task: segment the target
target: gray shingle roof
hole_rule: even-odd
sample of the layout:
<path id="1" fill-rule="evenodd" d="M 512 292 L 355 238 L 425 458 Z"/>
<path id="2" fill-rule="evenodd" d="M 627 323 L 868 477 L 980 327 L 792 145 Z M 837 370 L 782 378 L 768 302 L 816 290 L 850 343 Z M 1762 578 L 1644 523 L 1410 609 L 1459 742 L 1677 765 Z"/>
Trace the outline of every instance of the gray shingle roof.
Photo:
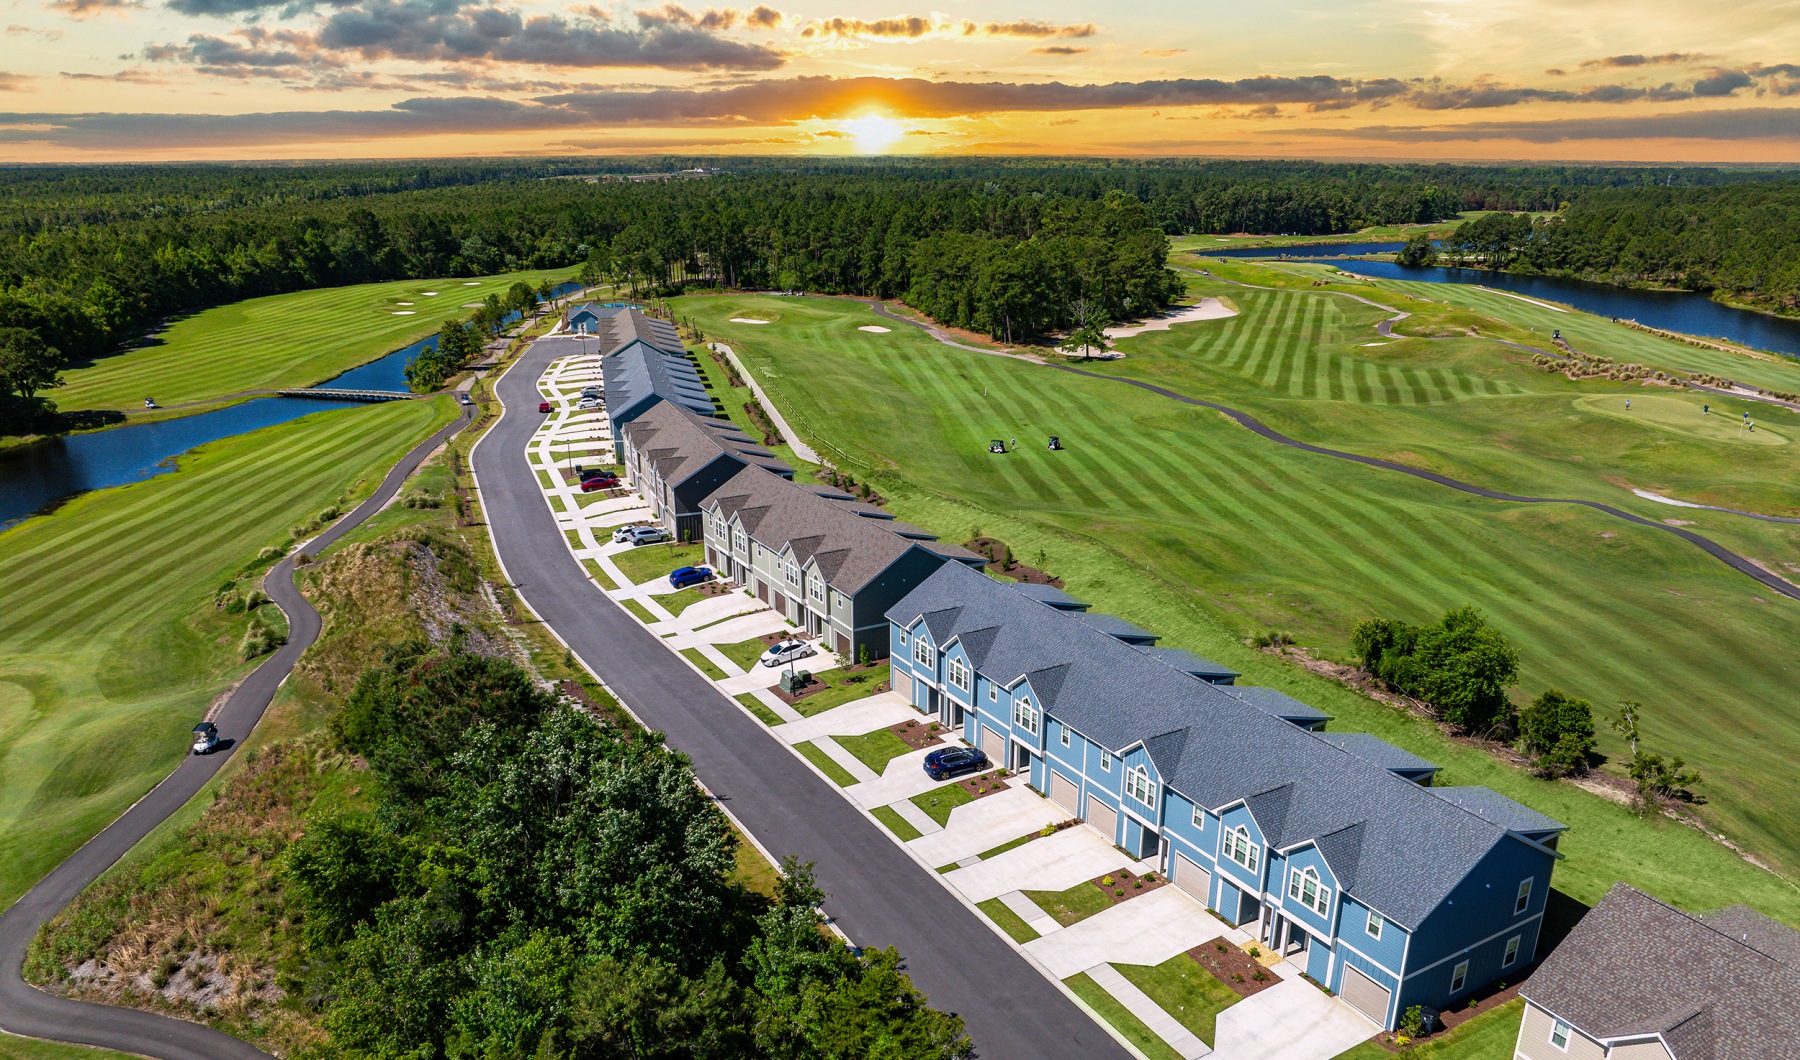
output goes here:
<path id="1" fill-rule="evenodd" d="M 1158 639 L 1158 635 L 1124 619 L 1113 615 L 1083 610 L 1078 612 L 1070 612 L 1071 616 L 1122 641 L 1146 646 L 1151 645 Z"/>
<path id="2" fill-rule="evenodd" d="M 1169 665 L 1188 673 L 1211 680 L 1234 679 L 1239 676 L 1238 672 L 1185 649 L 1170 647 L 1153 646 L 1143 649 Z"/>
<path id="3" fill-rule="evenodd" d="M 892 532 L 893 523 L 860 515 L 852 508 L 755 468 L 746 468 L 718 487 L 701 504 L 702 511 L 715 511 L 726 520 L 737 516 L 749 536 L 777 552 L 789 547 L 802 568 L 813 559 L 831 587 L 852 596 L 914 548 L 960 563 L 981 563 L 981 557 L 958 546 L 930 539 L 917 539 Z"/>
<path id="4" fill-rule="evenodd" d="M 1326 722 L 1332 719 L 1331 715 L 1308 704 L 1302 702 L 1276 689 L 1268 687 L 1235 685 L 1222 689 L 1227 693 L 1269 714 L 1294 723 L 1307 724 Z"/>
<path id="5" fill-rule="evenodd" d="M 655 397 L 677 404 L 697 414 L 711 416 L 715 412 L 712 400 L 692 362 L 684 355 L 666 351 L 643 341 L 634 340 L 604 355 L 602 362 L 603 398 L 610 417 L 617 421 L 648 398 Z"/>
<path id="6" fill-rule="evenodd" d="M 603 357 L 633 342 L 643 342 L 666 351 L 679 354 L 684 348 L 672 322 L 650 316 L 635 308 L 587 303 L 566 308 L 564 321 L 585 313 L 591 313 L 597 320 L 587 328 Z"/>
<path id="7" fill-rule="evenodd" d="M 1279 849 L 1334 835 L 1338 855 L 1355 861 L 1355 895 L 1403 927 L 1417 927 L 1488 852 L 1509 837 L 1506 828 L 1435 795 L 1429 790 L 1334 746 L 1268 711 L 1271 697 L 1236 687 L 1209 684 L 1081 620 L 1079 613 L 1060 612 L 1011 586 L 955 565 L 941 568 L 887 612 L 888 619 L 906 627 L 922 617 L 937 644 L 978 630 L 983 632 L 979 671 L 1005 685 L 1028 676 L 1046 710 L 1089 738 L 1120 753 L 1140 742 L 1150 745 L 1166 785 L 1214 811 L 1247 799 L 1270 843 Z M 1175 753 L 1168 734 L 1186 731 Z"/>
<path id="8" fill-rule="evenodd" d="M 1475 786 L 1445 786 L 1428 789 L 1436 796 L 1501 827 L 1524 834 L 1532 834 L 1563 830 L 1565 826 L 1553 819 L 1485 787 Z"/>
<path id="9" fill-rule="evenodd" d="M 1061 610 L 1072 611 L 1085 611 L 1089 607 L 1088 603 L 1052 585 L 1020 582 L 1015 585 L 1016 590 L 1039 601 Z"/>
<path id="10" fill-rule="evenodd" d="M 1440 768 L 1433 763 L 1370 734 L 1364 733 L 1347 732 L 1343 733 L 1319 733 L 1319 738 L 1358 757 L 1392 771 L 1436 771 Z"/>
<path id="11" fill-rule="evenodd" d="M 767 469 L 771 477 L 792 471 L 784 462 L 745 436 L 731 422 L 697 415 L 668 402 L 661 402 L 623 426 L 620 432 L 670 487 L 676 487 L 724 455 L 744 465 Z"/>
<path id="12" fill-rule="evenodd" d="M 1661 1034 L 1677 1060 L 1790 1060 L 1800 1056 L 1800 969 L 1740 940 L 1717 925 L 1745 923 L 1738 906 L 1706 918 L 1693 916 L 1618 882 L 1532 975 L 1521 990 L 1527 999 L 1593 1037 L 1605 1040 L 1634 1035 Z M 1791 953 L 1800 943 L 1789 941 L 1773 947 Z M 1769 927 L 1793 935 L 1793 930 L 1764 919 Z"/>

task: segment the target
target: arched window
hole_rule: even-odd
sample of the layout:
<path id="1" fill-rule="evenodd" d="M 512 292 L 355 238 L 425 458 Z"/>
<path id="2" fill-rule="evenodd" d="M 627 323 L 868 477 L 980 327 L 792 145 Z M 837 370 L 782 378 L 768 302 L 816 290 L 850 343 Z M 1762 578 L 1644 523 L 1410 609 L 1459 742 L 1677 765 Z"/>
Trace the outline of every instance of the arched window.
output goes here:
<path id="1" fill-rule="evenodd" d="M 1317 871 L 1309 865 L 1302 871 L 1289 869 L 1289 897 L 1305 907 L 1322 916 L 1326 914 L 1330 900 L 1330 890 L 1324 886 Z"/>
<path id="2" fill-rule="evenodd" d="M 1247 829 L 1241 825 L 1224 832 L 1222 840 L 1223 853 L 1226 857 L 1253 872 L 1257 871 L 1261 849 L 1250 841 Z"/>

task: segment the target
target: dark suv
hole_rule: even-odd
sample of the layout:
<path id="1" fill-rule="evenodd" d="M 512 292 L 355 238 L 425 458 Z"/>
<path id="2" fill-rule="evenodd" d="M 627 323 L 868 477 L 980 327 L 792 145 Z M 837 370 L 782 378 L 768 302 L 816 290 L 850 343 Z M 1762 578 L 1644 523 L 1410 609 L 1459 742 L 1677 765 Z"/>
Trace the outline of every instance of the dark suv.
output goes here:
<path id="1" fill-rule="evenodd" d="M 956 747 L 937 750 L 927 754 L 922 767 L 933 780 L 944 780 L 961 774 L 979 772 L 989 767 L 989 759 L 981 749 L 966 747 Z"/>

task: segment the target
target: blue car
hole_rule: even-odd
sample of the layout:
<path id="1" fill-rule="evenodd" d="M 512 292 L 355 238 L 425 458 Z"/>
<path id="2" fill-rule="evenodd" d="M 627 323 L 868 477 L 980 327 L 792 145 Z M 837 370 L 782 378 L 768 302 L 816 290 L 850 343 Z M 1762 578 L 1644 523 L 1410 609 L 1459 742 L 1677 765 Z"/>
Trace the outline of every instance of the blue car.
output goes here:
<path id="1" fill-rule="evenodd" d="M 942 780 L 965 773 L 979 772 L 988 768 L 990 763 L 986 754 L 978 748 L 966 747 L 951 747 L 930 752 L 924 760 L 923 769 L 933 780 Z"/>
<path id="2" fill-rule="evenodd" d="M 678 589 L 712 580 L 713 572 L 706 566 L 689 566 L 673 570 L 668 577 L 669 582 L 672 587 Z"/>

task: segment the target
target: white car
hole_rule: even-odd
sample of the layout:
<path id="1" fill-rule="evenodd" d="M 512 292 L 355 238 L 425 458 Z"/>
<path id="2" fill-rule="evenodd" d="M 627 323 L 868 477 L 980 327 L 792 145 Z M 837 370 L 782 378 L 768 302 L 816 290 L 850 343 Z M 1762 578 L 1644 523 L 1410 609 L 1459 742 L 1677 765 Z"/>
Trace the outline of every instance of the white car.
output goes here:
<path id="1" fill-rule="evenodd" d="M 763 667 L 776 667 L 817 654 L 817 650 L 811 643 L 797 639 L 787 639 L 771 647 L 762 654 L 759 661 Z"/>
<path id="2" fill-rule="evenodd" d="M 603 402 L 598 398 L 584 398 L 576 404 L 577 411 L 589 411 L 601 409 Z"/>
<path id="3" fill-rule="evenodd" d="M 631 532 L 625 539 L 635 547 L 655 543 L 665 542 L 671 539 L 671 535 L 662 527 L 651 525 L 633 527 Z"/>

